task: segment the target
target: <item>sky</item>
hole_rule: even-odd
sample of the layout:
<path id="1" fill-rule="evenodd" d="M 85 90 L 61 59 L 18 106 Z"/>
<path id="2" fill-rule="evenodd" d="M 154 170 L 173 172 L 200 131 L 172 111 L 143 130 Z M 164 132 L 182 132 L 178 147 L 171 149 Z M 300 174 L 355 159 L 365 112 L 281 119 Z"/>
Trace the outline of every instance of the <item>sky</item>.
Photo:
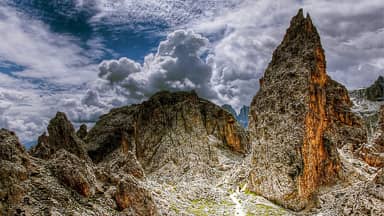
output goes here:
<path id="1" fill-rule="evenodd" d="M 238 110 L 244 105 L 248 105 L 259 88 L 258 81 L 262 76 L 274 50 L 281 41 L 292 17 L 301 8 L 308 12 L 319 31 L 326 54 L 328 74 L 351 90 L 368 86 L 380 75 L 384 75 L 384 2 L 380 0 L 361 1 L 357 0 L 283 0 L 279 1 L 259 0 L 50 0 L 3 0 L 0 4 L 0 126 L 15 131 L 24 144 L 29 145 L 35 142 L 38 135 L 44 132 L 49 121 L 57 111 L 65 111 L 77 128 L 83 122 L 91 126 L 100 116 L 112 108 L 141 102 L 159 90 L 196 90 L 199 95 L 220 105 L 229 104 Z"/>

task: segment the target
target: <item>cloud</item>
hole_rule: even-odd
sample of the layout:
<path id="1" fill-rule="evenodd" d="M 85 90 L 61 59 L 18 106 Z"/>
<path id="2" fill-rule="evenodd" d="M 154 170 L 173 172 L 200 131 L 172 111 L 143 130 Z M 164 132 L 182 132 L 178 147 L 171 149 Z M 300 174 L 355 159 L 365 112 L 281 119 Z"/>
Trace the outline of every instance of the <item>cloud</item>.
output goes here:
<path id="1" fill-rule="evenodd" d="M 258 79 L 262 76 L 274 50 L 282 39 L 291 17 L 297 13 L 298 8 L 303 7 L 311 16 L 321 35 L 327 58 L 328 72 L 333 78 L 346 85 L 350 89 L 367 86 L 380 75 L 384 75 L 384 54 L 383 35 L 384 5 L 381 0 L 361 1 L 356 0 L 326 1 L 305 0 L 301 1 L 233 0 L 185 0 L 141 0 L 123 1 L 101 0 L 94 1 L 82 0 L 73 0 L 81 10 L 92 10 L 90 25 L 96 29 L 100 25 L 141 30 L 147 25 L 169 27 L 160 31 L 165 35 L 172 31 L 164 41 L 159 44 L 154 54 L 148 54 L 141 62 L 127 58 L 105 61 L 98 66 L 93 63 L 105 53 L 106 38 L 93 37 L 84 43 L 81 39 L 65 34 L 53 33 L 47 25 L 10 6 L 0 3 L 0 41 L 0 67 L 8 67 L 14 64 L 19 65 L 18 72 L 13 72 L 10 76 L 0 73 L 0 126 L 9 128 L 16 131 L 23 141 L 36 140 L 37 135 L 43 132 L 47 124 L 57 111 L 65 111 L 76 125 L 82 122 L 95 122 L 101 114 L 108 112 L 111 108 L 140 102 L 160 90 L 189 90 L 196 89 L 199 95 L 220 104 L 231 104 L 237 111 L 243 104 L 249 104 L 258 89 Z M 190 30 L 173 31 L 180 28 Z"/>
<path id="2" fill-rule="evenodd" d="M 117 60 L 103 61 L 99 66 L 99 76 L 105 79 L 110 81 L 112 83 L 118 82 L 128 77 L 130 74 L 140 72 L 141 70 L 141 65 L 138 63 L 130 59 L 124 57 Z"/>
<path id="3" fill-rule="evenodd" d="M 130 25 L 150 23 L 153 25 L 164 25 L 174 27 L 202 17 L 212 17 L 223 12 L 235 7 L 245 0 L 242 0 L 175 0 L 134 0 L 126 1 L 104 0 L 96 0 L 95 3 L 98 13 L 93 17 L 92 22 L 97 23 L 121 24 Z"/>
<path id="4" fill-rule="evenodd" d="M 242 2 L 239 6 L 232 10 L 213 17 L 194 20 L 187 25 L 199 33 L 216 39 L 212 46 L 212 55 L 209 61 L 212 66 L 212 86 L 218 94 L 218 101 L 230 104 L 237 109 L 243 104 L 249 104 L 258 89 L 258 79 L 262 77 L 274 50 L 283 38 L 291 17 L 297 13 L 298 8 L 302 8 L 311 14 L 312 19 L 319 30 L 325 50 L 328 64 L 328 73 L 335 79 L 352 89 L 370 85 L 378 76 L 384 74 L 383 22 L 384 18 L 384 3 L 378 0 L 368 1 L 347 0 L 339 1 L 316 1 L 312 0 L 298 1 L 273 1 L 261 0 L 257 1 L 249 0 Z"/>
<path id="5" fill-rule="evenodd" d="M 107 112 L 114 107 L 123 105 L 125 99 L 119 96 L 106 85 L 103 89 L 98 87 L 98 92 L 88 90 L 84 90 L 90 88 L 93 82 L 88 84 L 84 89 L 73 89 L 62 91 L 53 91 L 50 89 L 41 89 L 39 86 L 29 82 L 30 81 L 16 78 L 0 73 L 0 105 L 0 126 L 15 131 L 23 143 L 36 142 L 37 136 L 41 134 L 45 131 L 50 119 L 53 118 L 57 111 L 64 111 L 68 116 L 78 127 L 80 123 L 91 123 L 97 121 L 99 116 Z M 97 86 L 102 86 L 99 82 Z"/>
<path id="6" fill-rule="evenodd" d="M 45 24 L 9 6 L 5 3 L 0 3 L 0 41 L 4 41 L 0 45 L 0 61 L 13 63 L 23 68 L 22 70 L 14 73 L 14 75 L 31 78 L 43 79 L 53 83 L 68 84 L 79 84 L 94 79 L 98 76 L 95 72 L 96 66 L 89 54 L 92 53 L 93 57 L 101 55 L 100 41 L 96 39 L 88 41 L 88 45 L 96 49 L 85 50 L 78 44 L 80 43 L 76 38 L 66 35 L 52 33 Z"/>
<path id="7" fill-rule="evenodd" d="M 138 99 L 147 97 L 154 92 L 162 89 L 177 90 L 186 90 L 197 88 L 202 96 L 210 99 L 219 104 L 230 104 L 238 110 L 243 104 L 249 104 L 259 87 L 259 80 L 262 76 L 271 58 L 273 50 L 278 46 L 283 37 L 291 19 L 301 7 L 311 14 L 315 24 L 320 32 L 326 53 L 328 65 L 328 72 L 331 77 L 344 84 L 350 89 L 367 86 L 380 75 L 384 73 L 383 23 L 384 14 L 380 12 L 384 9 L 384 4 L 379 1 L 340 1 L 336 2 L 324 1 L 280 1 L 276 2 L 264 0 L 257 1 L 247 0 L 238 3 L 228 11 L 210 16 L 196 17 L 183 26 L 191 29 L 206 37 L 211 38 L 211 42 L 196 47 L 208 49 L 208 55 L 200 56 L 194 60 L 189 59 L 181 53 L 170 54 L 160 45 L 156 54 L 151 54 L 146 57 L 143 65 L 137 66 L 137 62 L 131 62 L 132 65 L 136 65 L 135 70 L 130 69 L 124 72 L 120 85 L 127 89 L 127 97 Z M 181 44 L 178 40 L 169 38 L 163 43 L 168 47 L 175 47 Z M 182 59 L 188 60 L 189 65 L 185 64 Z"/>
<path id="8" fill-rule="evenodd" d="M 204 61 L 201 57 L 208 47 L 209 42 L 207 38 L 193 32 L 193 31 L 178 30 L 166 36 L 168 38 L 160 43 L 156 54 L 150 54 L 146 56 L 142 65 L 130 59 L 124 58 L 102 62 L 99 67 L 99 76 L 104 79 L 108 80 L 112 84 L 117 84 L 125 90 L 126 97 L 133 101 L 139 101 L 148 97 L 160 90 L 169 90 L 173 91 L 186 90 L 195 90 L 203 97 L 216 99 L 214 90 L 212 90 L 210 80 L 212 76 L 212 67 Z"/>

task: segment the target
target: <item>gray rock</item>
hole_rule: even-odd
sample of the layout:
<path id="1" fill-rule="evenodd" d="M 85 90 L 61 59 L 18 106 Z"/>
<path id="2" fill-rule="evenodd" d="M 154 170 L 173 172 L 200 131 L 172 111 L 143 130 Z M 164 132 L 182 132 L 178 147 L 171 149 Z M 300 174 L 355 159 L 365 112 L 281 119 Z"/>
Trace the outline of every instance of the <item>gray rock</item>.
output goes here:
<path id="1" fill-rule="evenodd" d="M 84 149 L 84 143 L 81 139 L 76 136 L 75 130 L 73 126 L 64 113 L 60 112 L 57 112 L 56 116 L 51 120 L 48 126 L 48 130 L 49 136 L 43 135 L 39 137 L 38 144 L 30 150 L 31 155 L 41 158 L 46 159 L 52 156 L 57 150 L 63 149 L 77 156 L 82 159 L 89 159 L 88 155 Z"/>
<path id="2" fill-rule="evenodd" d="M 103 116 L 90 131 L 87 137 L 87 150 L 94 161 L 99 162 L 103 161 L 109 154 L 117 149 L 122 149 L 123 152 L 132 152 L 136 157 L 145 170 L 149 173 L 159 169 L 169 163 L 173 163 L 180 167 L 192 160 L 198 160 L 205 164 L 209 164 L 213 166 L 217 163 L 217 156 L 213 150 L 215 147 L 226 148 L 230 149 L 240 154 L 247 154 L 249 146 L 247 133 L 244 130 L 236 121 L 232 115 L 221 108 L 205 100 L 200 98 L 193 92 L 178 92 L 174 93 L 166 92 L 159 92 L 153 96 L 147 101 L 139 105 L 135 105 L 114 109 L 108 114 Z M 221 141 L 213 145 L 209 144 L 209 140 L 211 136 Z"/>
<path id="3" fill-rule="evenodd" d="M 87 130 L 87 126 L 86 124 L 82 124 L 79 129 L 76 133 L 77 137 L 81 139 L 82 140 L 84 140 L 87 135 L 88 131 Z"/>
<path id="4" fill-rule="evenodd" d="M 366 135 L 361 120 L 350 111 L 352 104 L 349 99 L 347 90 L 340 84 L 332 80 L 326 73 L 326 62 L 319 35 L 308 14 L 305 18 L 301 9 L 292 19 L 283 41 L 273 53 L 273 57 L 260 82 L 260 89 L 251 103 L 249 128 L 253 151 L 249 184 L 249 189 L 287 208 L 298 211 L 305 208 L 313 203 L 316 191 L 322 186 L 334 184 L 342 174 L 341 166 L 337 150 L 337 146 L 352 145 L 358 148 L 366 141 Z"/>
<path id="5" fill-rule="evenodd" d="M 0 198 L 0 215 L 14 215 L 19 209 L 17 205 L 22 199 L 26 191 L 24 186 L 29 174 L 29 172 L 32 168 L 31 164 L 30 159 L 25 150 L 14 133 L 9 131 L 5 129 L 0 129 Z"/>

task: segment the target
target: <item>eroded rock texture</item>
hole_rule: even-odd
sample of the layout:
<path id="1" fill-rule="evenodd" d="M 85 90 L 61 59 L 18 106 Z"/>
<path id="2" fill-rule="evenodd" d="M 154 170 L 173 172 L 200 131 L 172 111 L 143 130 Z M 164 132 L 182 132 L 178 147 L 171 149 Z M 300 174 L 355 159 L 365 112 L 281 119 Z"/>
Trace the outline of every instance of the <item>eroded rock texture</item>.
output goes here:
<path id="1" fill-rule="evenodd" d="M 84 144 L 82 140 L 76 136 L 75 130 L 73 126 L 64 113 L 58 111 L 56 115 L 50 122 L 47 129 L 48 129 L 49 136 L 43 135 L 39 137 L 37 146 L 30 150 L 33 156 L 46 159 L 53 155 L 57 150 L 63 149 L 83 159 L 88 159 L 88 156 L 84 149 Z"/>
<path id="2" fill-rule="evenodd" d="M 124 152 L 133 152 L 145 170 L 149 173 L 159 169 L 165 165 L 170 163 L 180 166 L 190 161 L 200 162 L 207 165 L 214 165 L 218 159 L 215 153 L 215 148 L 225 148 L 241 154 L 247 153 L 249 147 L 247 134 L 243 129 L 236 121 L 232 115 L 221 108 L 205 100 L 198 97 L 195 92 L 179 92 L 175 93 L 165 92 L 159 92 L 153 96 L 147 101 L 139 105 L 134 105 L 117 109 L 113 109 L 109 114 L 102 116 L 100 120 L 90 131 L 86 140 L 88 144 L 87 149 L 92 159 L 97 162 L 104 160 L 109 154 L 117 149 L 121 149 Z M 211 139 L 217 140 L 216 144 L 212 145 Z"/>
<path id="3" fill-rule="evenodd" d="M 62 149 L 57 152 L 53 157 L 50 168 L 54 174 L 58 179 L 61 183 L 69 187 L 77 192 L 81 195 L 87 197 L 93 196 L 95 192 L 96 178 L 93 169 L 92 165 L 90 165 L 73 154 L 66 151 Z"/>
<path id="4" fill-rule="evenodd" d="M 13 133 L 3 129 L 0 132 L 0 161 L 1 165 L 0 180 L 0 207 L 2 215 L 137 215 L 158 215 L 156 206 L 153 200 L 151 192 L 142 185 L 145 178 L 144 171 L 134 155 L 124 148 L 116 149 L 99 166 L 91 161 L 84 149 L 84 144 L 77 136 L 72 125 L 63 113 L 58 113 L 48 126 L 49 136 L 43 135 L 39 137 L 38 145 L 31 151 L 32 157 L 25 151 Z"/>
<path id="5" fill-rule="evenodd" d="M 309 205 L 315 192 L 320 186 L 331 184 L 336 181 L 341 174 L 341 167 L 337 151 L 337 146 L 350 145 L 358 147 L 366 141 L 366 135 L 360 119 L 350 111 L 351 103 L 346 89 L 340 84 L 332 80 L 326 73 L 326 61 L 319 35 L 309 16 L 305 18 L 301 9 L 296 16 L 292 19 L 283 41 L 275 51 L 273 57 L 260 82 L 260 89 L 251 104 L 249 129 L 253 146 L 252 169 L 249 179 L 249 189 L 288 208 L 299 211 Z"/>
<path id="6" fill-rule="evenodd" d="M 0 215 L 13 215 L 13 213 L 17 211 L 17 205 L 22 199 L 26 191 L 25 188 L 25 180 L 27 180 L 31 166 L 29 157 L 14 133 L 4 129 L 0 129 L 0 168 L 1 166 L 0 175 Z"/>
<path id="7" fill-rule="evenodd" d="M 362 146 L 358 151 L 358 155 L 366 162 L 370 165 L 376 167 L 384 167 L 384 105 L 382 105 L 379 112 L 379 121 L 377 122 L 376 131 L 369 143 L 366 143 L 368 144 Z"/>
<path id="8" fill-rule="evenodd" d="M 334 187 L 330 190 L 326 192 L 319 195 L 318 204 L 319 208 L 314 208 L 310 211 L 305 214 L 308 215 L 379 215 L 383 215 L 384 209 L 384 184 L 383 180 L 384 178 L 384 174 L 383 170 L 379 170 L 376 174 L 373 179 L 365 181 L 358 182 L 344 187 Z"/>
<path id="9" fill-rule="evenodd" d="M 118 206 L 118 208 L 123 209 L 127 209 L 132 208 L 131 212 L 135 212 L 134 216 L 135 215 L 140 216 L 155 215 L 157 211 L 155 204 L 152 199 L 150 192 L 143 187 L 135 178 L 127 177 L 118 183 L 116 192 L 114 196 Z"/>

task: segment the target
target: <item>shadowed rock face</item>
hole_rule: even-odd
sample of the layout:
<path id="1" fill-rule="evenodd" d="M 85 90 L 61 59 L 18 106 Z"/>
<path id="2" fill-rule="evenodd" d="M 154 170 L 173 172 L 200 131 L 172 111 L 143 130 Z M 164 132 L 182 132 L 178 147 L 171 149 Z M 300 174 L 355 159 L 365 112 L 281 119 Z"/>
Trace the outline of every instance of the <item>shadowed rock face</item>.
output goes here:
<path id="1" fill-rule="evenodd" d="M 379 76 L 377 80 L 376 80 L 374 84 L 366 89 L 366 96 L 368 100 L 375 101 L 384 101 L 384 78 L 383 76 Z"/>
<path id="2" fill-rule="evenodd" d="M 117 149 L 134 152 L 139 161 L 148 172 L 154 171 L 170 162 L 177 164 L 181 164 L 187 161 L 190 156 L 197 157 L 201 162 L 209 164 L 214 164 L 217 160 L 214 148 L 227 148 L 240 154 L 245 154 L 248 150 L 248 138 L 246 132 L 238 124 L 232 115 L 221 108 L 205 100 L 200 98 L 193 92 L 178 92 L 174 93 L 166 92 L 159 92 L 153 96 L 147 101 L 139 105 L 135 105 L 111 110 L 109 114 L 102 116 L 100 120 L 90 131 L 86 140 L 88 144 L 87 149 L 91 157 L 94 161 L 99 162 L 111 152 Z M 218 141 L 213 145 L 210 139 L 215 139 Z"/>
<path id="3" fill-rule="evenodd" d="M 253 146 L 252 165 L 249 181 L 249 189 L 265 197 L 293 210 L 299 210 L 305 208 L 318 188 L 323 185 L 332 184 L 340 174 L 340 164 L 336 146 L 350 145 L 359 146 L 366 141 L 365 131 L 360 120 L 350 111 L 351 103 L 349 99 L 347 90 L 340 84 L 332 80 L 326 73 L 326 62 L 319 35 L 309 16 L 305 18 L 301 9 L 292 19 L 283 41 L 275 51 L 271 62 L 265 72 L 264 76 L 260 81 L 260 89 L 251 104 L 249 129 Z"/>
<path id="4" fill-rule="evenodd" d="M 82 124 L 79 129 L 76 133 L 77 137 L 81 139 L 82 140 L 86 137 L 87 133 L 87 126 L 86 124 Z"/>

